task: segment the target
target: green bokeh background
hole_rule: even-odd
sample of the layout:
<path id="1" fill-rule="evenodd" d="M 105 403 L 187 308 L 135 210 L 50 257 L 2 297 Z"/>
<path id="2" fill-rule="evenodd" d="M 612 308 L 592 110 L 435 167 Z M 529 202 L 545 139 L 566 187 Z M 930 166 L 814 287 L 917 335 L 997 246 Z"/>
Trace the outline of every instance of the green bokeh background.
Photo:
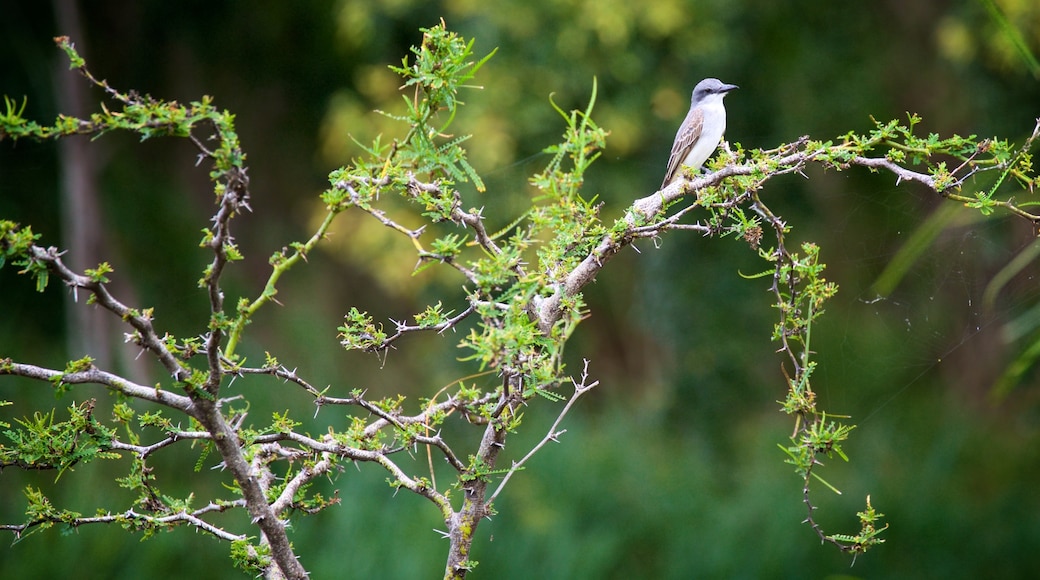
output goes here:
<path id="1" fill-rule="evenodd" d="M 890 525 L 886 544 L 851 563 L 804 526 L 799 482 L 776 447 L 792 429 L 774 402 L 783 397 L 783 379 L 770 337 L 774 316 L 764 281 L 741 279 L 766 267 L 743 244 L 676 232 L 615 258 L 587 293 L 591 314 L 568 348 L 574 371 L 586 357 L 601 384 L 564 423 L 567 433 L 512 480 L 492 521 L 480 524 L 475 578 L 1023 578 L 1040 576 L 1040 456 L 1037 372 L 1027 369 L 999 401 L 991 391 L 1014 359 L 1036 341 L 1037 267 L 1029 265 L 986 304 L 982 296 L 996 273 L 1035 241 L 1029 223 L 1002 215 L 986 220 L 956 211 L 891 293 L 881 298 L 871 285 L 913 233 L 943 204 L 928 192 L 862 171 L 811 172 L 770 181 L 764 199 L 793 226 L 793 240 L 815 240 L 840 291 L 813 335 L 820 365 L 815 384 L 823 407 L 859 425 L 846 449 L 853 462 L 829 461 L 823 475 L 845 493 L 820 492 L 818 518 L 829 531 L 853 533 L 867 493 Z M 548 98 L 566 109 L 585 106 L 595 77 L 600 88 L 594 118 L 612 132 L 604 155 L 587 177 L 587 195 L 599 195 L 609 220 L 633 199 L 653 193 L 694 83 L 710 75 L 742 86 L 727 99 L 730 142 L 768 148 L 807 134 L 823 140 L 913 111 L 924 118 L 920 131 L 1025 139 L 1040 112 L 1040 77 L 1028 55 L 1040 53 L 1040 6 L 1031 0 L 829 2 L 742 0 L 624 2 L 620 0 L 188 2 L 80 3 L 78 25 L 69 25 L 73 2 L 6 5 L 0 23 L 0 93 L 27 100 L 31 118 L 53 119 L 66 64 L 50 37 L 70 34 L 94 73 L 117 87 L 188 102 L 208 93 L 234 114 L 249 161 L 254 211 L 234 224 L 247 260 L 229 271 L 228 299 L 257 294 L 267 276 L 267 256 L 312 229 L 327 174 L 361 152 L 353 142 L 403 131 L 373 109 L 400 110 L 399 80 L 389 71 L 441 16 L 482 54 L 498 47 L 453 128 L 471 134 L 471 159 L 489 187 L 482 195 L 466 188 L 467 204 L 483 206 L 492 226 L 508 224 L 530 201 L 526 178 L 548 161 L 542 152 L 564 129 Z M 278 299 L 287 307 L 267 309 L 251 328 L 243 350 L 257 362 L 265 348 L 316 384 L 425 397 L 473 369 L 459 365 L 453 336 L 405 340 L 384 361 L 339 350 L 334 330 L 352 305 L 386 322 L 420 311 L 430 300 L 460 305 L 459 279 L 431 271 L 412 277 L 412 247 L 373 222 L 342 215 L 332 241 L 284 279 Z M 187 144 L 108 134 L 94 142 L 110 263 L 135 304 L 156 307 L 158 327 L 180 336 L 199 333 L 207 318 L 205 298 L 195 284 L 208 257 L 195 246 L 213 208 L 206 179 Z M 387 487 L 384 472 L 365 464 L 337 475 L 342 505 L 295 521 L 294 542 L 313 578 L 439 578 L 447 546 L 431 504 Z M 86 527 L 67 537 L 52 529 L 0 549 L 0 577 L 233 578 L 226 545 L 184 528 L 144 542 L 117 528 Z M 0 270 L 0 356 L 57 367 L 88 352 L 143 381 L 163 380 L 158 368 L 67 336 L 71 296 L 55 283 L 40 295 L 10 267 Z M 0 217 L 32 225 L 46 243 L 64 247 L 57 145 L 0 142 Z M 62 508 L 124 510 L 130 500 L 111 480 L 126 463 L 81 465 L 55 482 L 53 474 L 0 473 L 0 522 L 21 521 L 24 485 L 40 486 Z M 162 490 L 172 496 L 220 494 L 218 475 L 189 455 L 159 458 Z M 277 381 L 258 379 L 232 386 L 253 399 L 251 419 L 262 424 L 272 410 L 297 409 L 309 419 L 308 398 Z M 48 385 L 7 378 L 0 379 L 0 397 L 16 403 L 0 410 L 7 421 L 56 404 Z M 508 452 L 517 459 L 543 434 L 557 407 L 539 400 L 527 411 L 529 429 L 510 441 Z M 81 386 L 57 403 L 62 407 L 92 396 L 111 404 L 101 389 Z M 345 420 L 326 408 L 314 426 Z M 241 527 L 240 513 L 216 522 Z"/>

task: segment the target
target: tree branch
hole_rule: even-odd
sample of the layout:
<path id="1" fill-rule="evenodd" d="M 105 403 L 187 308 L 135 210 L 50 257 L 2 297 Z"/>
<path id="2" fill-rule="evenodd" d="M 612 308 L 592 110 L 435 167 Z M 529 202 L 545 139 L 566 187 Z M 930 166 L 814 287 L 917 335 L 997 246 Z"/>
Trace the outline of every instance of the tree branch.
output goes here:
<path id="1" fill-rule="evenodd" d="M 8 359 L 2 359 L 0 363 L 0 375 L 12 375 L 48 381 L 52 384 L 96 384 L 103 385 L 126 396 L 141 399 L 186 412 L 191 408 L 192 402 L 188 397 L 157 388 L 136 384 L 120 376 L 93 368 L 75 372 L 63 372 L 33 365 L 12 362 Z"/>
<path id="2" fill-rule="evenodd" d="M 77 274 L 67 267 L 60 258 L 61 254 L 55 247 L 42 248 L 34 245 L 29 249 L 32 259 L 47 265 L 48 269 L 56 274 L 72 289 L 75 296 L 79 288 L 87 289 L 93 294 L 96 303 L 115 314 L 132 326 L 137 332 L 133 336 L 134 342 L 152 352 L 176 381 L 184 381 L 190 374 L 189 370 L 182 365 L 159 338 L 152 325 L 150 309 L 141 310 L 131 308 L 116 300 L 109 292 L 106 285 L 89 277 Z"/>
<path id="3" fill-rule="evenodd" d="M 526 455 L 518 461 L 514 461 L 494 492 L 488 498 L 486 502 L 489 507 L 502 491 L 513 475 L 522 469 L 525 463 L 530 459 L 549 442 L 558 442 L 558 437 L 567 431 L 558 429 L 562 421 L 579 398 L 592 389 L 600 384 L 598 380 L 588 384 L 588 368 L 590 361 L 584 358 L 584 366 L 580 383 L 571 379 L 575 389 L 562 410 L 558 413 L 556 418 L 546 434 L 539 443 L 532 447 Z"/>

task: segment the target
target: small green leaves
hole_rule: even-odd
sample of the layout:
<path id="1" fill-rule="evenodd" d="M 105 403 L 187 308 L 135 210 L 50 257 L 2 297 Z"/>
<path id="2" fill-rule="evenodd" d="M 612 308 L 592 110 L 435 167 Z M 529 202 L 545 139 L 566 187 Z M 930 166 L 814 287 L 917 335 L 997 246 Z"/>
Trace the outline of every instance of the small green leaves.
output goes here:
<path id="1" fill-rule="evenodd" d="M 341 345 L 348 350 L 376 351 L 382 347 L 387 337 L 381 324 L 377 326 L 366 312 L 360 312 L 355 306 L 345 316 L 345 324 L 337 328 L 340 332 L 339 336 Z"/>
<path id="2" fill-rule="evenodd" d="M 302 424 L 302 423 L 292 420 L 289 415 L 289 411 L 287 410 L 282 413 L 274 412 L 272 416 L 273 420 L 271 428 L 272 432 L 279 433 L 287 433 L 291 432 Z"/>
<path id="3" fill-rule="evenodd" d="M 139 417 L 139 425 L 142 427 L 154 427 L 168 432 L 174 430 L 174 426 L 171 420 L 163 415 L 161 411 L 155 411 L 142 413 Z"/>
<path id="4" fill-rule="evenodd" d="M 34 122 L 25 120 L 22 116 L 25 110 L 27 103 L 27 97 L 23 97 L 20 107 L 15 100 L 4 95 L 4 111 L 0 116 L 0 142 L 5 137 L 10 137 L 16 140 L 20 138 L 33 135 L 39 131 L 40 127 Z"/>
<path id="5" fill-rule="evenodd" d="M 27 535 L 48 529 L 59 523 L 71 526 L 82 514 L 73 511 L 57 509 L 39 488 L 28 486 L 23 491 L 28 503 L 26 510 L 26 521 L 37 525 L 28 529 L 19 539 L 23 538 Z"/>
<path id="6" fill-rule="evenodd" d="M 799 434 L 799 438 L 792 438 L 792 447 L 781 447 L 790 458 L 786 461 L 795 466 L 796 470 L 800 476 L 807 477 L 813 466 L 818 464 L 817 455 L 824 455 L 830 456 L 835 453 L 847 462 L 848 458 L 843 451 L 841 445 L 847 438 L 855 426 L 846 425 L 827 420 L 826 412 L 818 418 L 814 418 L 809 426 Z"/>
<path id="7" fill-rule="evenodd" d="M 431 244 L 432 256 L 440 260 L 452 260 L 460 254 L 466 241 L 466 237 L 452 233 L 436 239 Z"/>
<path id="8" fill-rule="evenodd" d="M 544 170 L 530 178 L 530 183 L 539 190 L 538 203 L 529 212 L 531 235 L 546 233 L 546 242 L 538 247 L 539 269 L 548 273 L 550 281 L 554 281 L 574 268 L 608 231 L 599 217 L 599 204 L 594 196 L 583 197 L 581 193 L 585 173 L 598 158 L 605 145 L 607 133 L 594 122 L 591 116 L 597 96 L 597 81 L 593 79 L 592 94 L 584 111 L 573 110 L 568 114 L 552 103 L 567 125 L 561 142 L 546 149 L 553 156 Z M 617 220 L 614 226 L 620 238 L 627 234 L 628 224 L 623 220 Z"/>
<path id="9" fill-rule="evenodd" d="M 406 79 L 405 86 L 414 86 L 423 90 L 428 96 L 426 100 L 431 106 L 416 107 L 416 111 L 431 111 L 442 106 L 453 112 L 462 102 L 457 99 L 458 92 L 494 54 L 495 50 L 476 62 L 470 60 L 473 54 L 473 39 L 468 42 L 456 33 L 447 30 L 443 22 L 431 28 L 422 28 L 423 38 L 421 45 L 410 49 L 415 56 L 411 66 L 407 57 L 403 59 L 401 67 L 389 67 Z M 447 128 L 446 124 L 441 131 Z"/>
<path id="10" fill-rule="evenodd" d="M 887 529 L 888 525 L 878 528 L 877 523 L 885 516 L 877 511 L 872 507 L 869 494 L 866 498 L 866 509 L 861 512 L 856 512 L 861 524 L 861 531 L 855 535 L 836 534 L 827 537 L 831 540 L 849 545 L 849 550 L 854 554 L 864 553 L 871 547 L 882 544 L 886 541 L 879 537 L 880 533 Z"/>
<path id="11" fill-rule="evenodd" d="M 401 67 L 389 67 L 405 79 L 404 87 L 414 87 L 414 96 L 403 98 L 408 114 L 400 119 L 409 123 L 411 128 L 406 138 L 398 146 L 393 164 L 389 158 L 383 170 L 393 181 L 402 181 L 407 170 L 437 179 L 446 186 L 454 182 L 471 181 L 478 191 L 484 191 L 485 187 L 482 180 L 467 160 L 465 150 L 460 146 L 469 136 L 453 137 L 445 133 L 454 119 L 459 105 L 463 104 L 458 95 L 461 88 L 480 88 L 465 84 L 494 55 L 494 51 L 477 61 L 473 61 L 473 40 L 467 42 L 456 33 L 448 31 L 443 23 L 423 30 L 423 41 L 419 47 L 412 47 L 414 59 L 410 65 L 406 56 Z M 450 208 L 443 208 L 420 195 L 420 201 L 426 204 L 428 210 L 439 209 L 436 213 L 442 220 L 450 218 Z M 441 112 L 446 112 L 446 117 L 437 125 L 432 124 L 440 119 Z"/>
<path id="12" fill-rule="evenodd" d="M 75 49 L 74 44 L 70 40 L 68 36 L 60 36 L 53 39 L 66 54 L 70 62 L 70 69 L 79 69 L 85 67 L 85 62 Z"/>
<path id="13" fill-rule="evenodd" d="M 265 358 L 264 367 L 268 369 L 277 369 L 280 365 L 277 358 L 270 354 L 270 352 L 265 351 Z"/>
<path id="14" fill-rule="evenodd" d="M 269 544 L 265 542 L 255 542 L 255 537 L 233 540 L 231 544 L 231 557 L 234 563 L 235 567 L 253 576 L 260 576 L 268 572 L 272 563 Z"/>
<path id="15" fill-rule="evenodd" d="M 64 372 L 68 374 L 81 372 L 89 370 L 93 368 L 94 359 L 89 356 L 85 356 L 80 359 L 69 361 L 67 364 Z"/>
<path id="16" fill-rule="evenodd" d="M 232 243 L 228 243 L 223 246 L 223 248 L 228 261 L 239 261 L 244 259 L 244 257 L 241 253 L 237 245 Z"/>
<path id="17" fill-rule="evenodd" d="M 99 283 L 108 283 L 109 281 L 105 274 L 113 272 L 114 270 L 108 262 L 103 262 L 94 269 L 86 269 L 85 272 L 86 276 L 91 279 L 92 282 Z"/>
<path id="18" fill-rule="evenodd" d="M 434 305 L 428 306 L 425 311 L 414 316 L 417 325 L 423 328 L 431 328 L 445 323 L 452 314 L 452 311 L 444 312 L 442 303 L 439 301 Z"/>
<path id="19" fill-rule="evenodd" d="M 837 285 L 824 279 L 821 275 L 825 267 L 819 260 L 819 247 L 815 244 L 807 242 L 802 244 L 803 254 L 761 250 L 760 255 L 765 259 L 776 263 L 775 281 L 775 289 L 779 299 L 775 306 L 781 312 L 780 321 L 774 328 L 773 340 L 784 342 L 795 341 L 805 346 L 803 353 L 807 357 L 812 324 L 823 312 L 822 304 L 837 293 Z M 803 358 L 803 363 L 809 360 Z"/>
<path id="20" fill-rule="evenodd" d="M 13 260 L 14 265 L 25 266 L 29 260 L 29 250 L 40 236 L 32 232 L 31 227 L 20 228 L 17 223 L 6 220 L 0 220 L 0 267 L 4 266 L 8 260 Z"/>
<path id="21" fill-rule="evenodd" d="M 114 431 L 100 423 L 93 417 L 94 401 L 89 400 L 81 404 L 68 407 L 69 419 L 58 422 L 55 417 L 56 410 L 46 413 L 36 413 L 32 416 L 17 420 L 19 428 L 4 431 L 3 436 L 10 444 L 0 446 L 0 467 L 17 466 L 26 469 L 51 469 L 59 471 L 56 479 L 77 463 L 87 463 L 96 459 L 118 459 L 120 454 L 109 452 L 114 438 Z"/>
<path id="22" fill-rule="evenodd" d="M 507 469 L 492 469 L 482 458 L 471 455 L 469 458 L 470 462 L 467 472 L 460 475 L 459 482 L 480 481 L 488 481 L 490 477 L 507 473 L 511 470 Z"/>
<path id="23" fill-rule="evenodd" d="M 16 223 L 6 220 L 0 220 L 0 267 L 2 267 L 9 261 L 16 266 L 22 267 L 18 274 L 28 274 L 36 281 L 36 288 L 37 292 L 43 292 L 49 282 L 49 272 L 47 263 L 33 255 L 33 248 L 39 235 L 33 234 L 30 227 L 20 228 Z"/>
<path id="24" fill-rule="evenodd" d="M 550 100 L 553 107 L 567 123 L 563 141 L 544 150 L 553 156 L 546 169 L 531 178 L 531 183 L 550 199 L 572 198 L 577 196 L 583 182 L 584 173 L 601 154 L 608 132 L 600 128 L 591 118 L 597 95 L 597 83 L 594 77 L 589 103 L 584 111 L 573 111 L 566 113 Z M 565 161 L 569 162 L 570 168 L 565 167 Z"/>

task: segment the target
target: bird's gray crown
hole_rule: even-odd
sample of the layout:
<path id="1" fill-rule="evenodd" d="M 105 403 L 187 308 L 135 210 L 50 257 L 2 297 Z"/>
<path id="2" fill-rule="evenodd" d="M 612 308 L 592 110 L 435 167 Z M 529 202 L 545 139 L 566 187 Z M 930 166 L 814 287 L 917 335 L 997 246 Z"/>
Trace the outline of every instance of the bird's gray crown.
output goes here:
<path id="1" fill-rule="evenodd" d="M 732 90 L 740 88 L 736 85 L 724 83 L 718 79 L 714 78 L 708 78 L 699 82 L 694 89 L 692 96 L 692 102 L 698 102 L 702 100 L 706 97 L 712 94 L 724 94 Z"/>

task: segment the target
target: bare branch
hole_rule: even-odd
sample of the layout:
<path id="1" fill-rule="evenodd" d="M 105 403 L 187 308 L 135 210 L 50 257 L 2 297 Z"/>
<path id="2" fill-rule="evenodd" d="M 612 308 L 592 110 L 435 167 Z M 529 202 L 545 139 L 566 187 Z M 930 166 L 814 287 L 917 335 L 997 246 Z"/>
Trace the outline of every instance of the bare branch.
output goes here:
<path id="1" fill-rule="evenodd" d="M 243 499 L 229 502 L 213 503 L 192 512 L 182 511 L 166 515 L 159 516 L 140 513 L 132 509 L 122 513 L 90 517 L 67 518 L 49 517 L 39 518 L 23 524 L 0 524 L 0 530 L 13 532 L 18 539 L 29 529 L 46 524 L 61 524 L 73 527 L 95 524 L 118 523 L 136 520 L 158 527 L 165 527 L 178 524 L 190 525 L 198 530 L 212 535 L 226 541 L 244 540 L 247 536 L 228 532 L 203 520 L 201 516 L 207 513 L 223 512 L 229 509 L 246 507 Z"/>
<path id="2" fill-rule="evenodd" d="M 154 387 L 150 387 L 134 383 L 122 377 L 94 368 L 76 372 L 67 373 L 38 366 L 11 362 L 12 363 L 0 365 L 0 374 L 7 374 L 48 381 L 52 383 L 79 384 L 97 384 L 102 385 L 127 396 L 153 402 L 168 407 L 188 412 L 192 405 L 191 398 Z"/>
<path id="3" fill-rule="evenodd" d="M 276 514 L 282 514 L 287 509 L 292 506 L 293 499 L 300 490 L 302 486 L 316 478 L 322 476 L 330 470 L 333 464 L 331 454 L 327 453 L 323 453 L 322 458 L 313 465 L 306 466 L 294 475 L 292 479 L 286 483 L 285 487 L 282 492 L 278 497 L 271 505 L 272 511 Z"/>
<path id="4" fill-rule="evenodd" d="M 406 334 L 423 331 L 430 331 L 442 333 L 453 328 L 474 312 L 475 306 L 472 304 L 461 313 L 439 324 L 429 326 L 415 325 L 408 325 L 402 322 L 395 322 L 396 330 L 395 334 L 386 338 L 381 345 L 374 347 L 377 350 L 382 350 L 389 347 L 393 343 Z"/>
<path id="5" fill-rule="evenodd" d="M 580 383 L 572 379 L 575 390 L 541 441 L 537 444 L 522 458 L 518 461 L 514 462 L 496 489 L 487 499 L 487 505 L 492 504 L 504 488 L 512 476 L 523 468 L 524 464 L 530 459 L 549 442 L 558 442 L 558 437 L 567 431 L 558 429 L 560 424 L 573 406 L 580 397 L 598 385 L 599 381 L 588 383 L 588 368 L 590 361 L 584 358 L 584 366 Z"/>
<path id="6" fill-rule="evenodd" d="M 34 245 L 30 248 L 32 259 L 45 263 L 51 271 L 58 275 L 74 292 L 79 288 L 87 289 L 94 295 L 96 303 L 115 314 L 132 326 L 137 332 L 134 336 L 135 342 L 154 354 L 170 374 L 177 381 L 184 381 L 190 373 L 167 348 L 152 326 L 150 310 L 142 310 L 132 309 L 115 299 L 109 292 L 105 284 L 75 273 L 64 264 L 60 257 L 61 253 L 53 246 L 46 249 Z"/>
<path id="7" fill-rule="evenodd" d="M 171 433 L 169 436 L 151 445 L 145 446 L 133 445 L 114 439 L 111 448 L 115 450 L 128 451 L 134 453 L 139 457 L 144 459 L 160 449 L 170 446 L 180 440 L 208 440 L 212 439 L 212 434 L 204 431 L 177 431 Z"/>

